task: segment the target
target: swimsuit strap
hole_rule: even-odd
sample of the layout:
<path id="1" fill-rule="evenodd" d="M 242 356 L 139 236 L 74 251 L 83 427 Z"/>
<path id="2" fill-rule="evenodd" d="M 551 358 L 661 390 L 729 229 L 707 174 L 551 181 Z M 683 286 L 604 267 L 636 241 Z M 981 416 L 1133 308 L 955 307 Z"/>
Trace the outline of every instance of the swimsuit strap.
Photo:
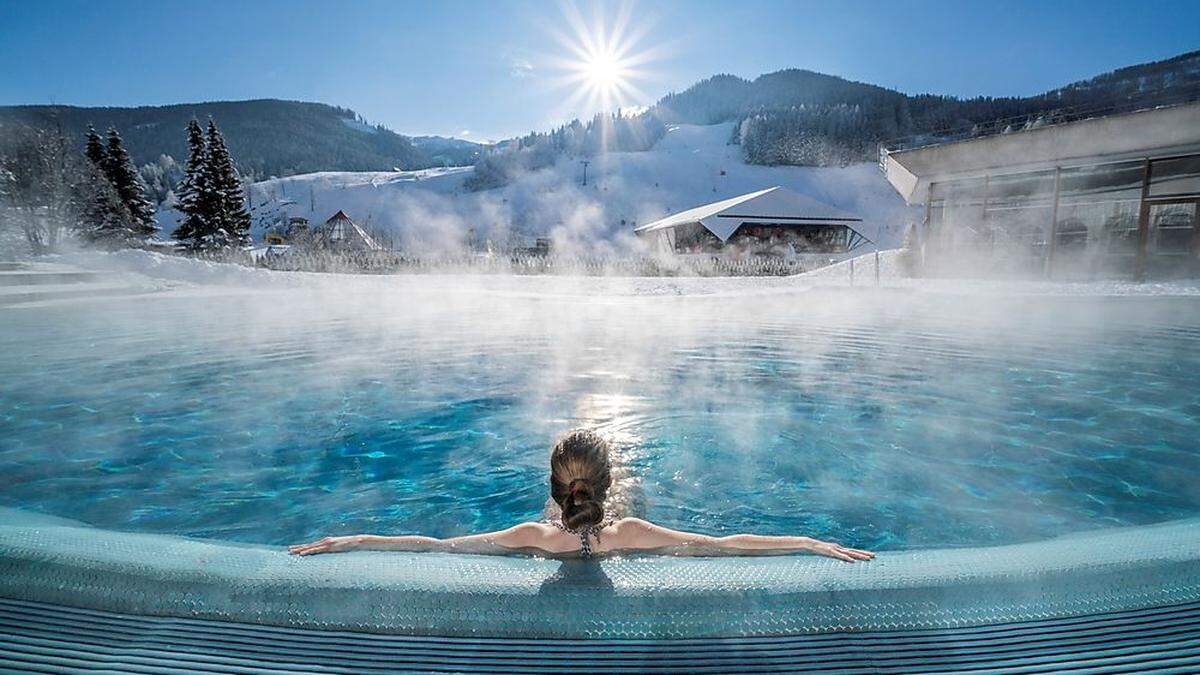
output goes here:
<path id="1" fill-rule="evenodd" d="M 612 524 L 615 520 L 610 513 L 606 512 L 604 520 L 597 524 L 587 526 L 576 530 L 568 527 L 559 519 L 553 519 L 549 521 L 552 525 L 565 532 L 580 535 L 580 553 L 582 558 L 590 558 L 593 552 L 591 543 L 589 539 L 589 535 L 594 536 L 599 544 L 600 538 L 600 532 L 606 527 Z"/>

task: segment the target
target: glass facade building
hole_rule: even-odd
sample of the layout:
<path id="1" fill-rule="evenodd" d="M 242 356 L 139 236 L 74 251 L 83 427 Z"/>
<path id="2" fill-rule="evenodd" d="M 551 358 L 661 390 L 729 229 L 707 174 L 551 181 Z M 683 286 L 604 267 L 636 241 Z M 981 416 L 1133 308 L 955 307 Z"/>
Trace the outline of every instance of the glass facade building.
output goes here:
<path id="1" fill-rule="evenodd" d="M 1000 173 L 929 184 L 924 242 L 927 273 L 954 272 L 966 266 L 978 272 L 998 275 L 1040 273 L 1056 278 L 1136 277 L 1159 278 L 1200 275 L 1200 241 L 1198 223 L 1200 199 L 1200 154 L 1108 162 L 1096 162 L 1021 173 Z"/>
<path id="2" fill-rule="evenodd" d="M 908 204 L 924 207 L 923 227 L 919 229 L 924 273 L 932 275 L 1049 277 L 1055 279 L 1200 277 L 1200 100 L 1193 96 L 1178 102 L 1134 105 L 1059 122 L 1007 126 L 1001 131 L 964 136 L 903 138 L 880 146 L 880 164 L 886 178 Z"/>

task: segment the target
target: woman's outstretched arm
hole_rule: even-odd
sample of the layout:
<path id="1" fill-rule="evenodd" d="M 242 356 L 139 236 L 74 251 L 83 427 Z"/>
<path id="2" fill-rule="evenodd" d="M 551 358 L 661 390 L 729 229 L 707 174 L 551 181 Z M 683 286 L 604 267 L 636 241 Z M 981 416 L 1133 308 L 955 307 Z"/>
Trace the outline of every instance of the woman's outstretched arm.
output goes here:
<path id="1" fill-rule="evenodd" d="M 365 534 L 322 538 L 314 542 L 289 546 L 289 553 L 303 556 L 326 553 L 362 550 L 393 551 L 440 551 L 470 553 L 493 553 L 513 549 L 529 548 L 547 550 L 548 536 L 554 534 L 543 525 L 536 523 L 524 523 L 504 530 L 445 539 L 416 535 L 388 536 Z"/>
<path id="2" fill-rule="evenodd" d="M 621 548 L 639 550 L 673 548 L 678 552 L 700 554 L 719 552 L 752 555 L 768 553 L 807 552 L 851 562 L 873 559 L 874 554 L 868 551 L 850 548 L 833 543 L 800 536 L 769 536 L 750 534 L 741 534 L 719 537 L 670 529 L 636 518 L 627 518 L 619 521 L 618 536 Z"/>

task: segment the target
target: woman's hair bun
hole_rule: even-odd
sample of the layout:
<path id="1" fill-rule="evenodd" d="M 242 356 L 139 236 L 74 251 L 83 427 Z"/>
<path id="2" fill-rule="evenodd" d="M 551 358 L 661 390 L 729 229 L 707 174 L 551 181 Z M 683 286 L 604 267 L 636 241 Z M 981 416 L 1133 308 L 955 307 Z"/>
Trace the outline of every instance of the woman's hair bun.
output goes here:
<path id="1" fill-rule="evenodd" d="M 565 526 L 573 530 L 598 524 L 602 521 L 604 513 L 600 503 L 589 498 L 579 503 L 569 502 L 563 507 L 562 521 Z"/>
<path id="2" fill-rule="evenodd" d="M 571 530 L 598 524 L 603 520 L 605 498 L 612 482 L 609 461 L 608 443 L 599 435 L 589 430 L 579 429 L 566 433 L 555 445 L 551 454 L 550 486 L 552 498 L 561 507 L 563 524 Z"/>

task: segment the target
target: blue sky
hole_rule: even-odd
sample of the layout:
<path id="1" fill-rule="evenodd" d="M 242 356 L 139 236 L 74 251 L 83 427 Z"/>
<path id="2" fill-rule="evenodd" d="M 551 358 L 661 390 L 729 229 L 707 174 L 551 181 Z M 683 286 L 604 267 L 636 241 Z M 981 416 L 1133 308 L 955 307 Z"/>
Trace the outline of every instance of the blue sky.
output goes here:
<path id="1" fill-rule="evenodd" d="M 620 74 L 626 85 L 609 103 L 644 104 L 720 71 L 750 77 L 788 67 L 806 68 L 914 93 L 931 92 L 963 96 L 1031 94 L 1118 67 L 1200 48 L 1200 1 L 1153 1 L 851 2 L 669 0 L 562 4 L 547 0 L 335 1 L 173 2 L 73 2 L 0 0 L 0 104 L 144 105 L 269 97 L 319 101 L 349 107 L 402 133 L 460 135 L 477 140 L 500 138 L 590 115 L 603 102 L 581 95 L 589 79 L 570 76 L 581 60 L 571 48 L 598 32 L 611 35 L 621 23 L 626 66 Z"/>

